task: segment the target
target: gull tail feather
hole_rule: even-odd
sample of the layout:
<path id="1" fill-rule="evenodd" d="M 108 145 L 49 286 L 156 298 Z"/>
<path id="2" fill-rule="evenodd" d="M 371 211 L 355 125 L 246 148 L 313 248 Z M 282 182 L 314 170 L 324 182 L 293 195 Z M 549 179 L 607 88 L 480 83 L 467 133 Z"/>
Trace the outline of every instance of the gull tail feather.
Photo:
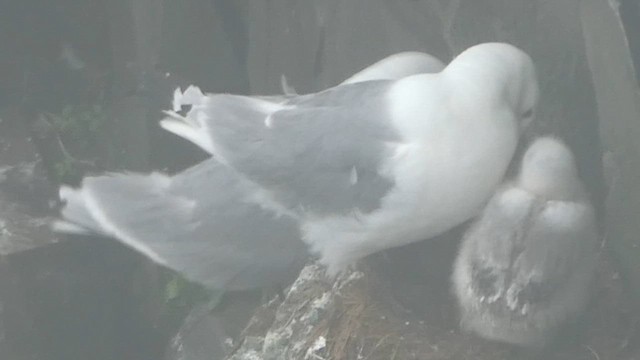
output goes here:
<path id="1" fill-rule="evenodd" d="M 167 191 L 171 181 L 169 177 L 155 173 L 149 175 L 127 174 L 117 174 L 86 178 L 80 188 L 76 189 L 65 187 L 60 188 L 60 196 L 65 204 L 61 211 L 61 219 L 53 223 L 53 229 L 57 232 L 83 234 L 96 234 L 115 238 L 159 263 L 166 265 L 165 259 L 150 244 L 159 244 L 177 236 L 189 225 L 190 215 L 195 205 L 193 201 L 184 198 L 173 196 Z"/>
<path id="2" fill-rule="evenodd" d="M 160 174 L 115 174 L 85 178 L 80 188 L 63 187 L 59 193 L 65 202 L 59 221 L 53 224 L 54 230 L 66 233 L 98 234 L 110 237 L 134 249 L 158 263 L 179 272 L 190 280 L 212 288 L 232 290 L 246 290 L 284 281 L 302 266 L 307 256 L 306 248 L 301 241 L 296 221 L 286 216 L 278 216 L 247 200 L 256 189 L 244 181 L 234 172 L 214 159 L 209 159 L 171 177 Z"/>

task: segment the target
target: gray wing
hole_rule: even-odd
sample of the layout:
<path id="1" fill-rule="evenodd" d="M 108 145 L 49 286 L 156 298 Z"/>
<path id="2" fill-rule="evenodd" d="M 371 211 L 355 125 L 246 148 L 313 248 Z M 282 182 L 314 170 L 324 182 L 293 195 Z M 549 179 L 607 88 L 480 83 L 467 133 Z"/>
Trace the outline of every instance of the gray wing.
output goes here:
<path id="1" fill-rule="evenodd" d="M 67 202 L 62 211 L 63 221 L 56 226 L 64 231 L 94 232 L 113 237 L 141 252 L 156 261 L 184 274 L 189 279 L 211 287 L 239 290 L 269 285 L 270 282 L 278 282 L 303 265 L 306 258 L 306 249 L 300 238 L 296 221 L 286 216 L 276 217 L 273 213 L 245 200 L 255 190 L 229 169 L 210 159 L 172 177 L 156 174 L 147 175 L 123 174 L 86 178 L 79 189 L 62 188 L 60 196 Z"/>
<path id="2" fill-rule="evenodd" d="M 187 117 L 164 120 L 162 124 L 164 128 L 190 140 L 207 150 L 226 165 L 235 169 L 248 179 L 266 190 L 271 198 L 284 207 L 295 211 L 302 209 L 319 214 L 354 211 L 369 212 L 378 207 L 381 199 L 392 186 L 391 180 L 379 174 L 380 165 L 390 154 L 388 144 L 399 140 L 391 126 L 385 110 L 385 95 L 392 81 L 369 81 L 340 86 L 315 94 L 294 97 L 277 104 L 256 98 L 230 95 L 209 95 L 194 103 Z"/>

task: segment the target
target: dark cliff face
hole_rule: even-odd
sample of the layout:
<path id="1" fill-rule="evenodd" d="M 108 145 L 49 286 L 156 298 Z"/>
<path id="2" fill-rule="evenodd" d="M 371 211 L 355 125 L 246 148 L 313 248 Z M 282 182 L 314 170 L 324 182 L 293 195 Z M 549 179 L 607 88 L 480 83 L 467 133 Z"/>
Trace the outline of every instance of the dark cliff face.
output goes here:
<path id="1" fill-rule="evenodd" d="M 132 275 L 144 260 L 139 256 L 109 240 L 86 237 L 63 237 L 53 234 L 48 225 L 54 213 L 57 198 L 55 186 L 47 179 L 45 170 L 21 118 L 22 113 L 4 108 L 0 116 L 0 217 L 0 358 L 17 360 L 90 358 L 106 360 L 131 356 L 139 358 L 157 358 L 162 352 L 166 335 L 155 333 L 151 324 L 136 313 L 136 301 L 132 294 Z M 140 283 L 150 284 L 153 280 L 148 277 Z"/>

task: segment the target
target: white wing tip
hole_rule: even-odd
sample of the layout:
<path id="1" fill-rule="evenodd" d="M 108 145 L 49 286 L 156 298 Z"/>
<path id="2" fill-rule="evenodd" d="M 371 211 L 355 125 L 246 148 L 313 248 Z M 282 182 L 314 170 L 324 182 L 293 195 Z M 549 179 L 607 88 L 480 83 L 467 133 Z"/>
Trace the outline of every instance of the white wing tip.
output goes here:
<path id="1" fill-rule="evenodd" d="M 290 85 L 285 74 L 281 74 L 280 81 L 282 90 L 284 95 L 297 95 L 297 93 L 294 87 Z"/>
<path id="2" fill-rule="evenodd" d="M 50 224 L 51 230 L 57 233 L 77 234 L 84 235 L 88 235 L 93 233 L 93 232 L 83 227 L 67 221 L 61 220 L 56 220 Z"/>
<path id="3" fill-rule="evenodd" d="M 174 91 L 172 105 L 173 111 L 178 111 L 181 109 L 182 101 L 182 95 L 183 97 L 182 91 L 180 87 L 177 87 Z"/>
<path id="4" fill-rule="evenodd" d="M 182 105 L 193 105 L 198 103 L 203 99 L 204 95 L 200 88 L 191 84 L 184 92 L 178 87 L 174 90 L 173 99 L 172 106 L 173 104 L 173 111 L 177 111 L 181 110 Z"/>
<path id="5" fill-rule="evenodd" d="M 171 116 L 160 121 L 160 125 L 163 129 L 187 140 L 193 143 L 207 152 L 213 155 L 213 144 L 211 140 L 207 135 L 205 130 L 194 126 L 194 124 L 185 122 L 184 119 L 173 117 L 170 113 L 169 115 Z"/>

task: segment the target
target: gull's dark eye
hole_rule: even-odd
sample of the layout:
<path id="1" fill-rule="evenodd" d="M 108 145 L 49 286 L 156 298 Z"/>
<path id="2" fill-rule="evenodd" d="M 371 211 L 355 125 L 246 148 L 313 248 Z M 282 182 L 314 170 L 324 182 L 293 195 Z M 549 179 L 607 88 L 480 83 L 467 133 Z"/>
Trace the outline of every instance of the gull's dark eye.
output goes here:
<path id="1" fill-rule="evenodd" d="M 529 110 L 524 113 L 523 113 L 522 117 L 525 118 L 530 118 L 533 114 L 533 109 L 529 109 Z"/>

